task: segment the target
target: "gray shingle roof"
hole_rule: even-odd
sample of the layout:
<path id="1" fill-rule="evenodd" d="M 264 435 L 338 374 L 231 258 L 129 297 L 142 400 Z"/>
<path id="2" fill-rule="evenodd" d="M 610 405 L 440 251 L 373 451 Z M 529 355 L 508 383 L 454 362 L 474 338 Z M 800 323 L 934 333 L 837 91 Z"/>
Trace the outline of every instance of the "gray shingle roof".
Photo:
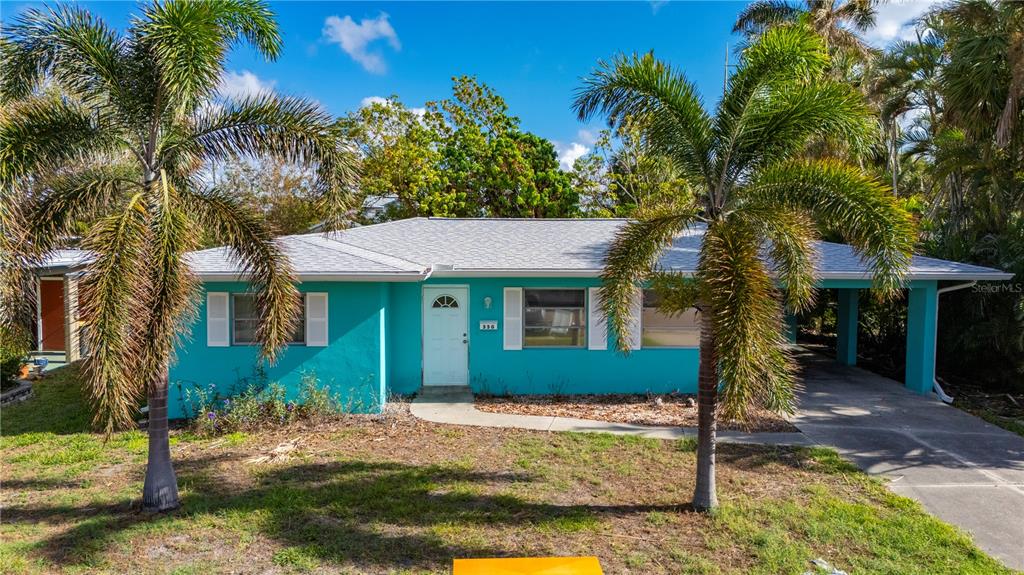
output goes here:
<path id="1" fill-rule="evenodd" d="M 605 254 L 616 232 L 626 221 L 619 219 L 471 219 L 413 218 L 330 233 L 287 236 L 278 239 L 299 276 L 369 276 L 421 277 L 429 272 L 435 275 L 514 275 L 591 276 L 600 272 Z M 823 279 L 858 279 L 870 277 L 865 264 L 849 245 L 818 242 L 818 272 Z M 1009 275 L 993 269 L 919 256 L 914 256 L 909 279 L 1009 279 Z M 698 227 L 682 233 L 660 259 L 660 267 L 684 273 L 695 270 L 704 228 Z M 201 275 L 237 274 L 238 268 L 224 247 L 192 253 L 190 259 L 194 270 Z"/>

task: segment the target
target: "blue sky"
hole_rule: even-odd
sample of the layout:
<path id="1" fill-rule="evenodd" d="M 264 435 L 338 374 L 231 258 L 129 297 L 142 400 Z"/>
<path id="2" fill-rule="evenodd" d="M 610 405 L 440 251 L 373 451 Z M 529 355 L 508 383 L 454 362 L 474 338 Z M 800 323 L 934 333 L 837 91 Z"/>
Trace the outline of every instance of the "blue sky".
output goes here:
<path id="1" fill-rule="evenodd" d="M 715 102 L 722 89 L 725 46 L 739 41 L 729 31 L 744 2 L 660 2 L 598 3 L 460 3 L 272 2 L 284 39 L 284 54 L 276 62 L 266 62 L 246 48 L 232 52 L 222 89 L 235 95 L 264 89 L 313 98 L 337 116 L 357 108 L 370 98 L 397 95 L 410 108 L 449 96 L 452 75 L 474 75 L 497 90 L 526 129 L 554 141 L 565 162 L 586 151 L 602 123 L 579 124 L 571 110 L 572 95 L 581 77 L 593 70 L 597 61 L 615 54 L 654 51 L 657 56 L 682 69 L 696 83 L 708 103 Z M 868 38 L 879 46 L 908 33 L 905 22 L 927 9 L 928 2 L 896 2 L 881 6 L 878 25 Z M 80 3 L 116 27 L 124 27 L 138 10 L 135 2 L 84 2 Z M 6 22 L 33 2 L 0 1 L 0 18 Z"/>

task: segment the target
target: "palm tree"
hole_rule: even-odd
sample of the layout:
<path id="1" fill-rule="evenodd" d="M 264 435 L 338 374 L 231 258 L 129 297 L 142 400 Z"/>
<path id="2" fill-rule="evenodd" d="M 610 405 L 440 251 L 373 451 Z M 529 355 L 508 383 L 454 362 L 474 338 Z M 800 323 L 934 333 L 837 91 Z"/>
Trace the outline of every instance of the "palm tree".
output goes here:
<path id="1" fill-rule="evenodd" d="M 701 313 L 700 362 L 698 382 L 699 429 L 697 478 L 693 506 L 704 511 L 717 505 L 714 475 L 716 412 L 742 420 L 752 404 L 778 411 L 792 411 L 796 381 L 782 332 L 782 306 L 795 313 L 810 306 L 815 293 L 814 241 L 822 230 L 840 234 L 869 262 L 874 274 L 873 288 L 880 294 L 891 295 L 901 288 L 913 244 L 912 221 L 881 183 L 854 167 L 830 158 L 807 158 L 802 152 L 812 139 L 870 139 L 876 126 L 861 95 L 850 86 L 827 78 L 829 58 L 822 40 L 805 26 L 788 25 L 771 28 L 746 50 L 713 116 L 705 110 L 693 84 L 680 72 L 648 55 L 616 58 L 586 77 L 573 106 L 583 121 L 603 112 L 614 126 L 630 118 L 645 126 L 648 145 L 672 160 L 689 185 L 688 193 L 663 207 L 645 212 L 623 227 L 610 248 L 602 275 L 604 306 L 617 337 L 618 349 L 625 350 L 630 337 L 631 303 L 648 280 L 663 297 L 663 311 L 674 314 L 695 306 Z M 698 269 L 691 279 L 656 268 L 660 254 L 682 230 L 704 229 Z"/>
<path id="2" fill-rule="evenodd" d="M 145 510 L 162 511 L 179 506 L 177 483 L 169 454 L 167 412 L 168 369 L 176 342 L 193 318 L 199 287 L 187 264 L 187 252 L 196 248 L 200 233 L 211 234 L 229 246 L 248 276 L 263 318 L 258 333 L 263 357 L 272 362 L 295 325 L 298 298 L 289 265 L 262 219 L 236 202 L 231 195 L 206 185 L 201 169 L 225 158 L 270 156 L 315 167 L 320 202 L 339 220 L 354 171 L 354 155 L 339 141 L 330 116 L 308 101 L 267 94 L 229 102 L 215 98 L 228 50 L 244 40 L 269 60 L 281 53 L 281 37 L 270 9 L 260 0 L 188 1 L 168 0 L 147 5 L 123 35 L 76 6 L 24 11 L 6 31 L 0 46 L 0 65 L 5 71 L 0 87 L 0 182 L 5 190 L 35 190 L 24 207 L 28 229 L 16 249 L 36 259 L 60 243 L 77 220 L 93 221 L 82 244 L 95 253 L 81 289 L 81 311 L 86 322 L 90 354 L 83 365 L 96 412 L 95 423 L 107 433 L 130 425 L 144 394 L 149 408 L 149 452 L 142 503 Z"/>
<path id="3" fill-rule="evenodd" d="M 943 72 L 945 95 L 949 111 L 957 116 L 956 120 L 966 125 L 969 131 L 988 136 L 993 130 L 996 146 L 1006 148 L 1021 125 L 1021 102 L 1024 98 L 1024 4 L 1012 1 L 963 0 L 939 7 L 933 14 L 940 22 L 939 26 L 946 36 L 946 49 L 949 55 L 949 61 Z"/>
<path id="4" fill-rule="evenodd" d="M 775 26 L 803 21 L 822 37 L 828 50 L 849 53 L 866 59 L 873 51 L 858 35 L 870 29 L 875 24 L 875 6 L 878 0 L 805 0 L 803 6 L 784 0 L 756 0 L 747 6 L 739 15 L 733 29 L 733 33 L 742 33 L 750 39 L 754 39 L 769 29 Z"/>
<path id="5" fill-rule="evenodd" d="M 922 133 L 933 134 L 939 130 L 942 111 L 941 86 L 941 72 L 944 61 L 942 41 L 936 34 L 918 29 L 916 41 L 896 41 L 874 61 L 869 75 L 868 92 L 870 98 L 878 108 L 881 124 L 885 134 L 888 169 L 891 173 L 893 190 L 896 194 L 901 168 L 900 151 L 910 140 L 917 139 Z"/>

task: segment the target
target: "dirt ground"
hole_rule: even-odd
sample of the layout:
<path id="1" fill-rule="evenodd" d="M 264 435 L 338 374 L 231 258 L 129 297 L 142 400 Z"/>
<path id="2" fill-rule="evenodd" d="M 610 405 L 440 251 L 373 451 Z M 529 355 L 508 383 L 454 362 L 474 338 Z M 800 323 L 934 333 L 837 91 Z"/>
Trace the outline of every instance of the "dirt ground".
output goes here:
<path id="1" fill-rule="evenodd" d="M 697 408 L 694 396 L 675 394 L 662 395 L 581 395 L 559 396 L 490 396 L 476 397 L 476 407 L 481 411 L 512 414 L 569 417 L 643 425 L 697 427 Z M 750 432 L 791 432 L 797 429 L 781 416 L 765 410 L 754 409 L 747 420 L 742 422 L 719 419 L 719 428 L 739 430 Z"/>

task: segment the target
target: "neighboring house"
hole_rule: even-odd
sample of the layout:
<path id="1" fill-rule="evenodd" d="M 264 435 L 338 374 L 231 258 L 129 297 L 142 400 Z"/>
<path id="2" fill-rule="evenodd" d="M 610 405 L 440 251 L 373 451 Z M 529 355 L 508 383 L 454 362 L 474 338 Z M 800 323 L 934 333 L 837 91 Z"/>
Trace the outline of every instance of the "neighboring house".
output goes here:
<path id="1" fill-rule="evenodd" d="M 266 372 L 267 379 L 285 384 L 293 394 L 303 373 L 314 373 L 330 385 L 352 409 L 368 411 L 379 409 L 391 393 L 410 394 L 426 385 L 469 385 L 475 392 L 532 394 L 591 393 L 696 392 L 699 326 L 695 311 L 670 318 L 658 312 L 651 294 L 635 302 L 636 323 L 629 356 L 617 352 L 597 301 L 605 252 L 624 219 L 457 219 L 415 218 L 350 229 L 340 233 L 289 236 L 278 239 L 294 266 L 303 298 L 303 316 L 292 343 Z M 253 342 L 258 321 L 248 289 L 226 247 L 190 253 L 190 264 L 203 283 L 203 299 L 190 339 L 180 347 L 170 376 L 182 393 L 171 392 L 171 417 L 185 414 L 181 398 L 188 387 L 213 385 L 225 394 L 255 371 L 258 351 Z M 915 256 L 908 277 L 909 294 L 907 387 L 928 394 L 933 385 L 938 283 L 1007 279 L 1012 276 L 992 269 Z M 848 245 L 819 243 L 820 287 L 840 290 L 839 361 L 852 365 L 856 357 L 857 291 L 871 286 L 864 264 Z M 662 268 L 688 274 L 695 271 L 703 227 L 682 233 L 659 261 Z"/>
<path id="2" fill-rule="evenodd" d="M 84 342 L 81 336 L 81 324 L 78 311 L 78 284 L 82 271 L 90 260 L 89 252 L 75 249 L 64 249 L 52 251 L 36 270 L 37 279 L 36 300 L 36 318 L 35 351 L 53 359 L 55 363 L 71 362 L 80 358 L 84 352 Z"/>

